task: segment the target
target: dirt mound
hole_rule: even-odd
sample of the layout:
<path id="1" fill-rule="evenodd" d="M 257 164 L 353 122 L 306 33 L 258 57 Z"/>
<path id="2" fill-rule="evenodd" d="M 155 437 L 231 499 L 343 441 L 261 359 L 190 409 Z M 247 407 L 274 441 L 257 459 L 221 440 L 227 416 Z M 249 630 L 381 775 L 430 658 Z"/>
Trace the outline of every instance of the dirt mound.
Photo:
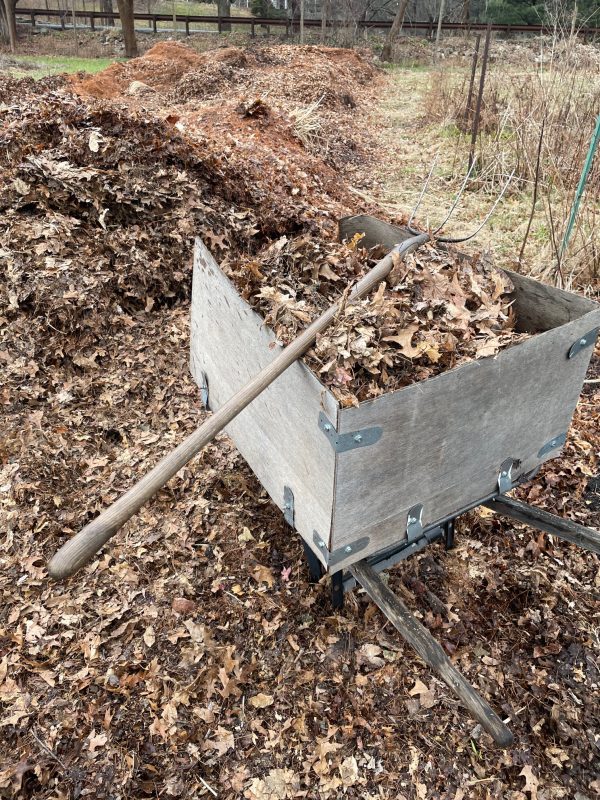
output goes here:
<path id="1" fill-rule="evenodd" d="M 376 70 L 369 60 L 353 51 L 311 46 L 302 47 L 284 46 L 243 50 L 235 47 L 221 48 L 200 54 L 185 45 L 175 42 L 163 42 L 154 46 L 144 55 L 125 64 L 114 64 L 98 74 L 73 80 L 73 87 L 80 96 L 110 99 L 125 95 L 132 81 L 139 81 L 165 95 L 169 103 L 176 104 L 193 99 L 201 101 L 222 94 L 242 91 L 266 95 L 270 98 L 309 104 L 319 101 L 323 107 L 336 108 L 352 107 L 356 106 L 355 93 L 374 79 Z"/>
<path id="2" fill-rule="evenodd" d="M 142 56 L 125 63 L 115 63 L 96 75 L 73 78 L 73 88 L 82 96 L 107 99 L 114 98 L 126 91 L 132 81 L 140 81 L 158 90 L 171 86 L 184 74 L 202 62 L 203 58 L 200 54 L 186 46 L 174 41 L 158 42 Z"/>
<path id="3" fill-rule="evenodd" d="M 206 100 L 225 93 L 234 87 L 239 87 L 247 81 L 247 74 L 245 70 L 234 67 L 222 61 L 206 64 L 185 74 L 178 82 L 175 88 L 168 94 L 166 100 L 175 103 L 179 103 L 190 100 Z"/>

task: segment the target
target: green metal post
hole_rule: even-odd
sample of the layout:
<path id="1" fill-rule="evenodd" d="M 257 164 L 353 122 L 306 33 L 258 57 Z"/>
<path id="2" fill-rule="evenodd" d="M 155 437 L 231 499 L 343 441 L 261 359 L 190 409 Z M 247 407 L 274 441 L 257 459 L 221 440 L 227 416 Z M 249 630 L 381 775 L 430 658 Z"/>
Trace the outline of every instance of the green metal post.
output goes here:
<path id="1" fill-rule="evenodd" d="M 567 226 L 560 249 L 559 255 L 561 260 L 565 252 L 571 235 L 579 208 L 580 203 L 591 167 L 596 149 L 600 140 L 600 115 L 598 115 L 594 132 L 590 144 L 586 159 L 577 188 L 571 209 Z"/>

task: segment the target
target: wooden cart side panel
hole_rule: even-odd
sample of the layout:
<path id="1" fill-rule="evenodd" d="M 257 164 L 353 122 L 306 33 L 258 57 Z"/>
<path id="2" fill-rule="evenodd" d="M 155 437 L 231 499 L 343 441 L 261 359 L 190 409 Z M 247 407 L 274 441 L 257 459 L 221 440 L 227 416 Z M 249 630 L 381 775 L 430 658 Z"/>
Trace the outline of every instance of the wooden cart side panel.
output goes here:
<path id="1" fill-rule="evenodd" d="M 379 425 L 384 430 L 381 439 L 373 445 L 337 455 L 332 548 L 344 547 L 365 536 L 371 537 L 368 548 L 360 552 L 361 559 L 405 537 L 408 509 L 423 503 L 423 524 L 432 524 L 495 491 L 500 464 L 508 457 L 522 461 L 518 474 L 526 474 L 542 462 L 559 454 L 558 448 L 539 458 L 540 448 L 556 436 L 568 430 L 591 355 L 591 346 L 569 361 L 566 355 L 573 342 L 600 323 L 600 311 L 592 311 L 565 326 L 531 338 L 494 357 L 472 362 L 434 378 L 340 412 L 338 431 L 342 433 Z"/>
<path id="2" fill-rule="evenodd" d="M 319 412 L 323 410 L 335 425 L 337 419 L 338 403 L 303 363 L 296 362 L 242 412 L 226 429 L 237 447 L 277 506 L 283 508 L 284 487 L 289 485 L 294 495 L 295 527 L 318 555 L 322 556 L 313 540 L 315 530 L 328 543 L 332 519 L 335 454 L 327 438 L 318 427 Z M 248 381 L 276 357 L 281 349 L 274 334 L 240 296 L 199 239 L 195 245 L 191 320 L 191 372 L 197 383 L 201 384 L 201 372 L 206 373 L 208 379 L 209 407 L 215 411 Z"/>
<path id="3" fill-rule="evenodd" d="M 598 304 L 593 301 L 570 292 L 543 284 L 533 279 L 508 270 L 504 270 L 514 284 L 514 307 L 516 314 L 518 331 L 536 332 L 546 331 L 566 324 L 598 308 Z"/>

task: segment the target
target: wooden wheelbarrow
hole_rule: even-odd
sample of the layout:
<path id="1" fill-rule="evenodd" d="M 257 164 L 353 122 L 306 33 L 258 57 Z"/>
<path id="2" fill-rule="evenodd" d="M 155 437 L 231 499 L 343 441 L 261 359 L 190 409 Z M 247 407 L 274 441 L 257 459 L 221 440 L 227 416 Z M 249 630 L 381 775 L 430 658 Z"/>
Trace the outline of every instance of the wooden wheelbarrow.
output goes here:
<path id="1" fill-rule="evenodd" d="M 191 370 L 213 415 L 130 490 L 68 542 L 54 556 L 48 568 L 53 579 L 65 578 L 83 566 L 132 515 L 224 427 L 288 522 L 301 534 L 312 578 L 331 572 L 334 603 L 341 606 L 344 592 L 359 583 L 395 627 L 501 747 L 514 741 L 510 730 L 454 666 L 435 639 L 383 582 L 378 572 L 442 539 L 451 547 L 456 516 L 481 504 L 600 554 L 600 533 L 506 497 L 507 492 L 534 474 L 542 463 L 560 452 L 581 388 L 600 322 L 600 305 L 511 272 L 518 327 L 536 335 L 494 357 L 466 364 L 434 378 L 350 408 L 343 408 L 299 359 L 334 319 L 340 304 L 333 305 L 286 348 L 281 348 L 270 330 L 237 293 L 202 243 L 196 240 L 192 308 Z M 342 239 L 363 232 L 365 247 L 384 245 L 391 252 L 357 283 L 349 298 L 364 297 L 386 277 L 396 262 L 431 238 L 366 216 L 353 216 L 340 221 Z"/>

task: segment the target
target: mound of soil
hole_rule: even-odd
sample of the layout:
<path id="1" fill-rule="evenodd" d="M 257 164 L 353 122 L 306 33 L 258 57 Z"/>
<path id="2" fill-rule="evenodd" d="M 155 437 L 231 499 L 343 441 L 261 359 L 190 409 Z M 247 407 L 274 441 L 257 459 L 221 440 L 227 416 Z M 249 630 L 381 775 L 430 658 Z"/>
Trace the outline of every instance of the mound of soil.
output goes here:
<path id="1" fill-rule="evenodd" d="M 204 99 L 232 90 L 268 95 L 269 99 L 293 100 L 296 104 L 320 102 L 325 107 L 355 107 L 355 91 L 371 82 L 377 72 L 370 61 L 353 51 L 324 47 L 269 47 L 246 51 L 235 47 L 222 48 L 204 53 L 198 53 L 191 48 L 178 42 L 160 42 L 139 58 L 123 63 L 114 64 L 98 74 L 73 79 L 73 89 L 83 97 L 108 98 L 113 99 L 125 94 L 132 81 L 140 81 L 166 96 L 169 102 L 177 104 L 190 99 Z"/>
<path id="2" fill-rule="evenodd" d="M 102 99 L 114 98 L 125 91 L 132 81 L 140 81 L 156 89 L 167 89 L 185 73 L 202 63 L 203 56 L 190 48 L 175 41 L 158 42 L 146 53 L 142 56 L 124 63 L 114 63 L 100 73 L 73 78 L 73 87 L 81 96 Z"/>

